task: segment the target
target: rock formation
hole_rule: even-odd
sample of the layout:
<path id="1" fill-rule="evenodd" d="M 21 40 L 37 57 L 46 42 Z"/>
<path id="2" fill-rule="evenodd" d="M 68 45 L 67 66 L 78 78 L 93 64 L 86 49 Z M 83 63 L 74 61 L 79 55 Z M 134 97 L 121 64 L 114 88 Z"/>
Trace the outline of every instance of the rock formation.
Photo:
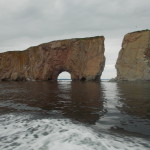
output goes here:
<path id="1" fill-rule="evenodd" d="M 105 61 L 104 50 L 104 36 L 99 36 L 97 37 L 85 38 L 79 39 L 75 39 L 55 41 L 43 44 L 37 46 L 31 47 L 23 51 L 13 51 L 2 53 L 0 55 L 0 80 L 53 80 L 57 80 L 58 75 L 64 71 L 70 72 L 72 80 L 99 80 L 100 77 L 104 68 Z"/>
<path id="2" fill-rule="evenodd" d="M 150 30 L 145 30 L 143 31 L 139 31 L 131 33 L 129 33 L 126 35 L 125 36 L 122 44 L 122 48 L 119 54 L 116 65 L 117 73 L 117 80 L 126 80 L 130 81 L 139 80 L 150 80 Z"/>

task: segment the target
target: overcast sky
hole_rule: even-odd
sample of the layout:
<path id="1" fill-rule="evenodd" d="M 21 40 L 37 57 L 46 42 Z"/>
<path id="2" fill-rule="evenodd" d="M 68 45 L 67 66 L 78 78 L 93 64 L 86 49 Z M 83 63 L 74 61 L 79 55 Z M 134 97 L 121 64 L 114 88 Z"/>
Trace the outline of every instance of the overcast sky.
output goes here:
<path id="1" fill-rule="evenodd" d="M 48 42 L 54 40 L 72 38 L 81 37 L 85 37 L 103 35 L 105 36 L 105 50 L 106 62 L 105 69 L 102 75 L 102 78 L 111 78 L 116 76 L 116 71 L 114 65 L 115 65 L 119 50 L 120 50 L 123 36 L 129 32 L 132 32 L 137 30 L 150 29 L 150 0 L 73 0 L 8 0 L 0 0 L 0 52 L 11 50 L 22 50 L 34 45 L 37 45 L 44 42 Z"/>

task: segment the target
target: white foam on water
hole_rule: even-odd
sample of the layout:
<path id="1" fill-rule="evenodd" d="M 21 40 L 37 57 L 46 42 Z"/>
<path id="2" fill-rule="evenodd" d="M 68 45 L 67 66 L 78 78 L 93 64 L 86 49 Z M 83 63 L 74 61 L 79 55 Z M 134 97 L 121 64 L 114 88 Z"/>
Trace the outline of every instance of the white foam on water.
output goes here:
<path id="1" fill-rule="evenodd" d="M 37 111 L 42 110 L 41 108 L 28 106 L 28 105 L 20 103 L 15 103 L 11 100 L 4 100 L 6 101 L 1 101 L 0 103 L 0 107 L 5 107 L 12 108 L 18 110 L 32 110 L 33 112 L 33 110 Z"/>
<path id="2" fill-rule="evenodd" d="M 147 150 L 150 148 L 150 144 L 145 139 L 134 137 L 121 137 L 104 133 L 97 133 L 93 129 L 82 124 L 76 124 L 72 122 L 68 119 L 36 119 L 32 120 L 28 115 L 24 116 L 22 115 L 18 116 L 12 114 L 10 115 L 0 115 L 0 150 L 61 150 L 117 150 Z"/>

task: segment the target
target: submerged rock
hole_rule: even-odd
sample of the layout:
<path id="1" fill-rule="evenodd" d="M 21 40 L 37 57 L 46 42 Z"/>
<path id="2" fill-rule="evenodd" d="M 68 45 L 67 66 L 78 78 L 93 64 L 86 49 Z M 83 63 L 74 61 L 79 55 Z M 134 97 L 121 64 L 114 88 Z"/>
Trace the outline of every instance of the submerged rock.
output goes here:
<path id="1" fill-rule="evenodd" d="M 117 80 L 125 80 L 129 81 L 142 80 L 150 80 L 150 30 L 143 30 L 145 31 L 140 31 L 129 33 L 126 35 L 125 36 L 122 45 L 122 49 L 120 50 L 116 65 L 117 73 Z"/>
<path id="2" fill-rule="evenodd" d="M 3 80 L 57 80 L 58 75 L 64 71 L 68 71 L 71 75 L 72 80 L 99 80 L 100 77 L 104 68 L 105 61 L 104 50 L 104 36 L 97 36 L 99 37 L 84 38 L 78 39 L 74 39 L 55 41 L 28 48 L 27 50 L 21 51 L 13 51 L 2 53 L 0 55 L 0 79 Z"/>

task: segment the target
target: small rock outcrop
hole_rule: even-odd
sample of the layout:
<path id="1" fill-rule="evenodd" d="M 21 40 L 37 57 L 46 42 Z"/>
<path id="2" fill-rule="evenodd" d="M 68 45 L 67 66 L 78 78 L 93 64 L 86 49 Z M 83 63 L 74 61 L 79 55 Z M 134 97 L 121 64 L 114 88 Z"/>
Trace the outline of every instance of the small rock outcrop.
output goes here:
<path id="1" fill-rule="evenodd" d="M 144 31 L 139 31 L 131 33 L 129 33 L 126 35 L 125 36 L 122 45 L 122 49 L 120 50 L 116 65 L 117 73 L 117 80 L 125 80 L 129 81 L 142 80 L 150 80 L 150 30 L 142 30 Z"/>
<path id="2" fill-rule="evenodd" d="M 37 46 L 31 47 L 23 51 L 11 51 L 3 53 L 0 53 L 0 80 L 53 80 L 57 80 L 58 75 L 64 71 L 70 72 L 72 80 L 99 80 L 100 77 L 104 68 L 105 61 L 104 50 L 104 36 L 99 36 L 97 37 L 83 38 L 55 41 L 43 44 Z"/>

